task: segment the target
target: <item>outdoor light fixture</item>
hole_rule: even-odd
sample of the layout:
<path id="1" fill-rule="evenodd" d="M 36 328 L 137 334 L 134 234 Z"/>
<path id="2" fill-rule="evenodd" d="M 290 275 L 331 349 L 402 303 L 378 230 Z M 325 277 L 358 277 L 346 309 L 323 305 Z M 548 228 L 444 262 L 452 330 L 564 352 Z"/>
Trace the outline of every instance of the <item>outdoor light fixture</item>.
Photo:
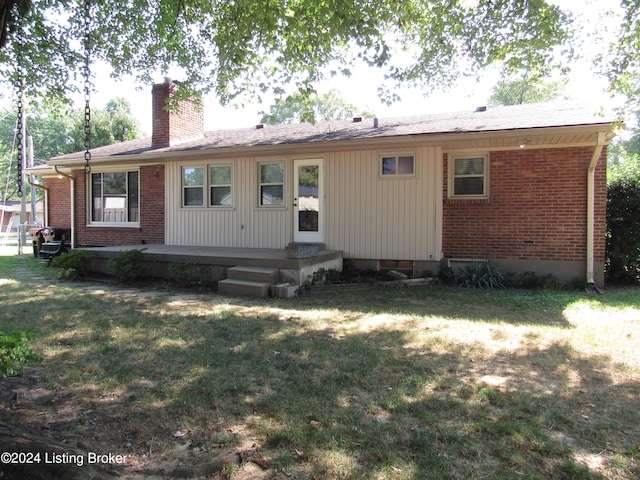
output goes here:
<path id="1" fill-rule="evenodd" d="M 526 148 L 530 143 L 531 141 L 531 139 L 527 139 L 520 143 L 519 147 L 522 149 Z"/>

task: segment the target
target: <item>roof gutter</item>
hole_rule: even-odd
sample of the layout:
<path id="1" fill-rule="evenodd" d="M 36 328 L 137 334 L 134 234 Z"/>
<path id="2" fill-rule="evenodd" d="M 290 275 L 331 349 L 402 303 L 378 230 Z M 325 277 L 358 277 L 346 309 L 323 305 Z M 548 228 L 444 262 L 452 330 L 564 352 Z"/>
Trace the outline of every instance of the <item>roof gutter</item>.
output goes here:
<path id="1" fill-rule="evenodd" d="M 148 151 L 141 153 L 100 156 L 99 152 L 93 151 L 92 165 L 158 164 L 178 159 L 185 160 L 209 159 L 215 157 L 220 158 L 293 154 L 348 150 L 364 148 L 388 148 L 395 145 L 441 146 L 444 151 L 461 150 L 457 144 L 461 136 L 473 136 L 474 140 L 485 142 L 494 138 L 508 137 L 509 143 L 491 146 L 490 151 L 517 149 L 524 135 L 533 139 L 549 135 L 568 135 L 578 130 L 586 135 L 599 133 L 603 127 L 611 127 L 611 122 L 597 124 L 500 130 L 423 133 L 366 137 L 343 139 L 307 141 L 302 140 L 289 142 L 245 144 L 218 146 L 212 145 L 189 149 L 187 144 L 184 148 L 178 147 Z M 52 158 L 47 164 L 51 166 L 57 165 L 69 168 L 84 168 L 85 158 L 79 152 L 71 156 Z M 558 143 L 543 143 L 535 144 L 535 148 L 557 148 L 569 145 Z M 593 138 L 570 146 L 592 146 Z M 470 150 L 477 151 L 480 147 L 485 149 L 489 147 L 471 146 Z"/>
<path id="2" fill-rule="evenodd" d="M 54 164 L 54 169 L 57 174 L 67 178 L 70 182 L 71 213 L 71 249 L 75 248 L 75 192 L 75 178 L 71 175 L 64 172 L 60 171 L 58 166 Z"/>
<path id="3" fill-rule="evenodd" d="M 594 223 L 595 219 L 595 170 L 604 147 L 606 143 L 606 132 L 599 132 L 595 148 L 588 168 L 587 181 L 587 250 L 586 265 L 587 269 L 586 280 L 588 285 L 595 285 L 594 275 L 595 267 L 594 248 L 595 250 L 595 227 Z"/>

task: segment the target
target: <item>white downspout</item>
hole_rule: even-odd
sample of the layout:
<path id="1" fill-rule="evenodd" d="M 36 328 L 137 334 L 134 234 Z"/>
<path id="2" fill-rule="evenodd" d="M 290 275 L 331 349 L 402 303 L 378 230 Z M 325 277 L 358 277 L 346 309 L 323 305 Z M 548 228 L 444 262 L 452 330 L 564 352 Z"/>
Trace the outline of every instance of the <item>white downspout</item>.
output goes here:
<path id="1" fill-rule="evenodd" d="M 43 227 L 48 225 L 48 193 L 49 189 L 46 187 L 38 183 L 34 179 L 34 175 L 27 175 L 27 181 L 30 186 L 43 190 L 43 221 L 42 225 Z"/>
<path id="2" fill-rule="evenodd" d="M 75 178 L 71 175 L 63 172 L 59 170 L 57 165 L 55 165 L 54 169 L 57 174 L 65 177 L 70 180 L 71 210 L 71 248 L 74 249 L 75 247 Z"/>
<path id="3" fill-rule="evenodd" d="M 586 278 L 587 284 L 591 285 L 595 284 L 594 276 L 595 266 L 594 250 L 595 242 L 595 229 L 594 225 L 595 217 L 595 170 L 597 165 L 606 141 L 606 136 L 605 132 L 599 132 L 596 145 L 588 168 L 587 187 L 587 252 L 586 265 L 587 273 Z"/>

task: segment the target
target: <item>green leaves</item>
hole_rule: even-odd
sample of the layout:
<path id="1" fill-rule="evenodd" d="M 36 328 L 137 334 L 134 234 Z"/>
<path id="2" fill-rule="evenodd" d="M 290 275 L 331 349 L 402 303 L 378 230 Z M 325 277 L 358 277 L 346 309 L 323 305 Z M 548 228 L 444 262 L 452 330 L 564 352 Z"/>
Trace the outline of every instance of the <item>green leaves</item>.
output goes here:
<path id="1" fill-rule="evenodd" d="M 550 67 L 555 48 L 569 40 L 570 17 L 546 1 L 482 0 L 475 2 L 412 0 L 273 0 L 257 2 L 250 0 L 186 0 L 130 0 L 122 3 L 94 0 L 91 5 L 91 61 L 103 60 L 111 64 L 116 76 L 132 74 L 145 84 L 157 80 L 157 76 L 177 67 L 184 73 L 184 85 L 204 93 L 214 91 L 224 104 L 243 92 L 257 95 L 289 85 L 301 89 L 311 89 L 324 78 L 326 66 L 339 65 L 345 71 L 358 60 L 384 69 L 390 81 L 417 82 L 429 88 L 447 85 L 457 78 L 459 65 L 469 75 L 490 64 L 501 63 L 509 70 L 543 71 Z M 73 88 L 70 80 L 81 71 L 83 63 L 84 1 L 36 0 L 20 26 L 12 31 L 7 48 L 0 50 L 0 76 L 15 83 L 14 66 L 18 60 L 30 66 L 28 84 L 31 91 L 65 92 Z M 20 39 L 25 42 L 22 51 L 17 47 Z"/>
<path id="2" fill-rule="evenodd" d="M 319 95 L 314 91 L 302 92 L 297 92 L 283 99 L 278 99 L 270 108 L 270 113 L 260 112 L 262 116 L 261 123 L 276 124 L 299 122 L 308 122 L 312 123 L 323 120 L 335 120 L 346 119 L 355 115 L 360 111 L 356 105 L 350 104 L 343 99 L 337 90 L 333 89 L 326 94 Z M 373 113 L 363 112 L 362 117 L 375 117 Z"/>
<path id="3" fill-rule="evenodd" d="M 33 334 L 21 331 L 14 331 L 7 333 L 0 331 L 0 378 L 22 374 L 22 364 L 29 362 L 39 362 L 42 360 L 40 356 L 34 353 L 32 349 L 26 342 L 34 338 Z"/>
<path id="4" fill-rule="evenodd" d="M 525 75 L 524 77 L 501 80 L 492 90 L 492 94 L 489 100 L 489 105 L 516 105 L 528 103 L 548 102 L 559 98 L 565 86 L 563 81 L 546 81 L 539 78 L 529 78 Z"/>
<path id="5" fill-rule="evenodd" d="M 640 284 L 640 157 L 636 154 L 625 159 L 620 163 L 611 165 L 612 173 L 609 178 L 607 196 L 607 262 L 606 269 L 607 279 L 616 283 L 633 284 Z"/>
<path id="6" fill-rule="evenodd" d="M 620 92 L 632 99 L 636 112 L 640 107 L 640 15 L 638 1 L 625 0 L 621 3 L 625 13 L 616 42 L 612 44 L 609 53 L 611 57 L 608 72 L 612 90 Z"/>

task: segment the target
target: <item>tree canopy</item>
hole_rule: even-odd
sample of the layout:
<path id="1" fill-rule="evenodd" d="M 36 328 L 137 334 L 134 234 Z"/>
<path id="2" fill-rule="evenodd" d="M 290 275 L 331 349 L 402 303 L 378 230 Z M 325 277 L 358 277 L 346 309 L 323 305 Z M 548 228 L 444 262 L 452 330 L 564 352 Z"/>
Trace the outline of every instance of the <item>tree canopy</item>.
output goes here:
<path id="1" fill-rule="evenodd" d="M 527 103 L 534 103 L 551 101 L 560 98 L 565 87 L 563 81 L 551 81 L 540 78 L 530 79 L 525 77 L 523 78 L 502 80 L 492 89 L 492 93 L 489 99 L 489 105 L 517 105 Z"/>
<path id="2" fill-rule="evenodd" d="M 358 115 L 367 118 L 375 117 L 374 113 L 360 109 L 355 105 L 347 102 L 337 89 L 333 89 L 325 94 L 313 94 L 305 96 L 297 92 L 282 99 L 278 99 L 270 107 L 270 112 L 259 112 L 262 116 L 261 122 L 268 124 L 278 124 L 309 121 L 313 122 L 317 120 L 334 120 L 345 119 Z"/>
<path id="3" fill-rule="evenodd" d="M 84 128 L 84 109 L 72 108 L 64 101 L 54 98 L 46 98 L 41 101 L 26 105 L 26 134 L 33 139 L 35 160 L 34 164 L 38 165 L 52 157 L 78 151 L 84 150 L 85 135 Z M 109 101 L 104 109 L 93 108 L 92 113 L 91 131 L 92 135 L 91 146 L 94 148 L 140 137 L 140 125 L 133 115 L 128 101 L 122 98 L 116 98 Z M 3 198 L 17 199 L 16 131 L 16 117 L 13 112 L 0 109 L 0 183 L 2 184 Z"/>
<path id="4" fill-rule="evenodd" d="M 149 84 L 172 68 L 179 67 L 183 73 L 184 85 L 203 93 L 215 93 L 223 104 L 242 93 L 283 93 L 283 86 L 295 86 L 302 92 L 312 89 L 325 75 L 344 74 L 358 61 L 384 69 L 390 82 L 417 82 L 426 90 L 449 85 L 463 72 L 467 76 L 498 62 L 508 71 L 544 72 L 556 64 L 558 51 L 571 40 L 572 17 L 547 0 L 464 0 L 445 2 L 422 0 L 275 0 L 257 2 L 252 0 L 137 0 L 126 2 L 91 0 L 85 19 L 85 0 L 15 0 L 2 2 L 5 6 L 16 3 L 9 15 L 7 43 L 0 51 L 0 78 L 16 86 L 17 64 L 25 67 L 26 85 L 29 90 L 64 94 L 82 77 L 86 46 L 92 62 L 105 61 L 112 66 L 114 76 L 134 75 L 140 83 Z M 393 100 L 393 91 L 382 90 L 382 96 Z"/>
<path id="5" fill-rule="evenodd" d="M 640 111 L 640 3 L 636 0 L 622 0 L 621 4 L 625 14 L 616 41 L 609 46 L 609 51 L 600 56 L 600 60 L 604 65 L 611 84 L 611 90 L 624 94 L 628 98 L 634 111 Z"/>

